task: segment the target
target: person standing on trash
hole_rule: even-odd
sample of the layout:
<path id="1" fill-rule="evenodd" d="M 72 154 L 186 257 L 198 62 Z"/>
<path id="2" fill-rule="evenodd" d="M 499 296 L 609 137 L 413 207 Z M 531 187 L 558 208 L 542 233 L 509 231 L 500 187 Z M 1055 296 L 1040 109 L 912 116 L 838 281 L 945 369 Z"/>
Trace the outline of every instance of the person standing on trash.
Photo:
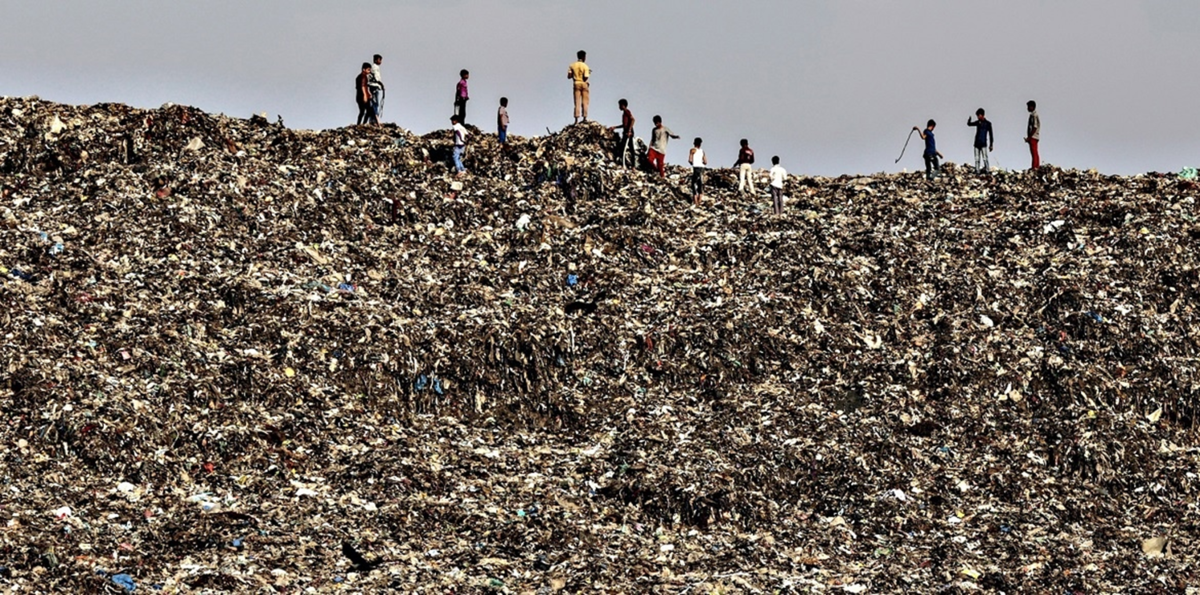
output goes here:
<path id="1" fill-rule="evenodd" d="M 1032 169 L 1036 170 L 1040 168 L 1040 156 L 1039 152 L 1040 130 L 1040 117 L 1037 111 L 1037 105 L 1035 101 L 1031 100 L 1027 102 L 1027 109 L 1030 115 L 1029 116 L 1025 141 L 1029 145 L 1032 159 Z"/>
<path id="2" fill-rule="evenodd" d="M 681 138 L 663 125 L 661 116 L 656 115 L 652 118 L 655 126 L 652 131 L 651 140 L 651 146 L 648 152 L 647 159 L 657 171 L 661 177 L 665 177 L 665 154 L 669 139 L 677 139 Z"/>
<path id="3" fill-rule="evenodd" d="M 361 125 L 366 124 L 372 120 L 374 115 L 371 103 L 371 95 L 369 87 L 369 82 L 371 70 L 371 64 L 364 62 L 360 74 L 356 79 L 356 100 L 359 110 L 356 124 Z"/>
<path id="4" fill-rule="evenodd" d="M 617 152 L 618 160 L 624 164 L 625 155 L 626 151 L 632 151 L 633 145 L 634 125 L 636 121 L 632 113 L 628 107 L 628 101 L 623 98 L 618 101 L 618 106 L 622 113 L 622 122 L 620 126 L 613 126 L 608 128 L 610 132 L 615 131 L 618 127 L 621 128 L 621 138 L 619 148 Z"/>
<path id="5" fill-rule="evenodd" d="M 739 169 L 739 177 L 738 192 L 743 194 L 747 186 L 751 194 L 755 193 L 752 171 L 752 166 L 755 160 L 754 151 L 749 147 L 747 139 L 741 139 L 737 160 L 734 165 Z"/>
<path id="6" fill-rule="evenodd" d="M 573 81 L 574 114 L 575 124 L 579 124 L 581 116 L 583 121 L 587 122 L 588 108 L 590 100 L 590 68 L 586 63 L 586 52 L 581 50 L 577 52 L 577 61 L 568 66 L 567 78 Z"/>
<path id="7" fill-rule="evenodd" d="M 994 149 L 994 139 L 992 123 L 987 119 L 984 108 L 978 108 L 975 113 L 977 120 L 972 120 L 969 116 L 967 126 L 976 127 L 974 146 L 975 169 L 977 173 L 989 171 L 989 162 L 988 153 Z"/>
<path id="8" fill-rule="evenodd" d="M 692 167 L 691 185 L 694 204 L 699 205 L 701 201 L 704 183 L 705 172 L 708 163 L 704 150 L 701 148 L 703 140 L 698 137 L 694 139 L 693 147 L 690 151 L 688 160 Z"/>
<path id="9" fill-rule="evenodd" d="M 770 171 L 770 188 L 773 206 L 773 213 L 780 216 L 783 212 L 783 192 L 787 176 L 787 172 L 780 164 L 780 158 L 777 156 L 772 156 L 772 167 Z"/>
<path id="10" fill-rule="evenodd" d="M 459 123 L 466 125 L 466 107 L 469 100 L 468 81 L 470 75 L 468 70 L 464 69 L 460 71 L 460 81 L 456 84 L 455 101 L 455 113 L 459 118 Z"/>
<path id="11" fill-rule="evenodd" d="M 382 80 L 381 72 L 382 56 L 378 54 L 374 54 L 371 69 L 371 75 L 368 81 L 368 86 L 371 92 L 375 123 L 380 124 L 382 120 L 385 95 L 385 87 Z"/>
<path id="12" fill-rule="evenodd" d="M 915 126 L 912 129 L 919 132 L 919 136 L 925 141 L 925 145 L 924 158 L 926 170 L 926 176 L 928 180 L 934 180 L 940 171 L 939 158 L 944 158 L 943 154 L 937 151 L 934 130 L 936 127 L 936 122 L 932 119 L 927 122 L 927 128 L 922 132 L 919 127 Z"/>
<path id="13" fill-rule="evenodd" d="M 462 161 L 465 150 L 467 140 L 470 135 L 469 131 L 464 127 L 459 116 L 456 114 L 451 117 L 452 128 L 454 136 L 453 159 L 457 177 L 465 174 L 466 170 Z"/>
<path id="14" fill-rule="evenodd" d="M 499 141 L 502 144 L 507 144 L 507 132 L 509 124 L 509 116 L 507 111 L 508 101 L 508 97 L 502 97 L 499 101 L 499 106 L 497 114 L 497 121 Z"/>

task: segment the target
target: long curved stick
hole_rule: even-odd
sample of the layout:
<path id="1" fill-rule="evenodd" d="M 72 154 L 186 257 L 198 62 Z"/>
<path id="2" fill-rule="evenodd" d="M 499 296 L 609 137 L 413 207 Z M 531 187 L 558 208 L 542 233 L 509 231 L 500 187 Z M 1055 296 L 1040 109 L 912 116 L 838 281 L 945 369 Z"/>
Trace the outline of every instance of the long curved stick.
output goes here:
<path id="1" fill-rule="evenodd" d="M 895 163 L 899 163 L 903 156 L 911 139 L 912 135 L 915 130 L 911 131 L 907 138 L 901 153 L 899 157 L 896 159 Z"/>

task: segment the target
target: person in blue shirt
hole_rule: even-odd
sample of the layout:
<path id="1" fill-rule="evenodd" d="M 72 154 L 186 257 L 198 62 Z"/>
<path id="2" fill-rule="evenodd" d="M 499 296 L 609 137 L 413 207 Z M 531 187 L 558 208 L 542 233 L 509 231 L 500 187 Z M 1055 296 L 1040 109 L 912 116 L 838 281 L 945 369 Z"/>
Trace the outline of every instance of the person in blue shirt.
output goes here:
<path id="1" fill-rule="evenodd" d="M 984 108 L 978 108 L 975 113 L 977 120 L 968 119 L 967 125 L 977 129 L 974 142 L 975 172 L 987 172 L 989 168 L 988 153 L 994 149 L 994 138 L 992 124 L 986 117 Z"/>
<path id="2" fill-rule="evenodd" d="M 940 171 L 940 167 L 939 158 L 944 158 L 943 154 L 937 151 L 934 130 L 936 127 L 936 122 L 932 119 L 927 122 L 927 126 L 924 131 L 920 131 L 920 127 L 914 126 L 913 130 L 918 131 L 920 136 L 925 142 L 925 147 L 924 158 L 926 170 L 926 176 L 928 180 L 934 180 Z"/>

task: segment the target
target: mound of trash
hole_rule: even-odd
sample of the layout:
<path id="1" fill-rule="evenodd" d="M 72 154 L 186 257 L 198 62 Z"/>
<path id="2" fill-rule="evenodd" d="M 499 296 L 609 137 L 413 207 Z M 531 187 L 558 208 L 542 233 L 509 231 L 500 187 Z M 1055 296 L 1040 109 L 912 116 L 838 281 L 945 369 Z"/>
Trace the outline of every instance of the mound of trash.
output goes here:
<path id="1" fill-rule="evenodd" d="M 1198 298 L 1196 183 L 1171 173 L 1121 177 L 1055 169 L 981 176 L 951 164 L 935 183 L 918 174 L 789 178 L 784 216 L 772 216 L 763 170 L 755 194 L 738 195 L 734 170 L 713 169 L 704 203 L 693 207 L 682 167 L 663 178 L 614 163 L 615 140 L 597 123 L 502 144 L 477 133 L 466 155 L 467 177 L 452 176 L 448 130 L 417 136 L 393 126 L 298 132 L 263 117 L 236 119 L 185 107 L 68 106 L 27 98 L 0 98 L 0 405 L 3 409 L 0 586 L 37 592 L 322 592 L 338 590 L 424 592 L 1181 592 L 1199 582 L 1192 549 L 1197 538 Z"/>

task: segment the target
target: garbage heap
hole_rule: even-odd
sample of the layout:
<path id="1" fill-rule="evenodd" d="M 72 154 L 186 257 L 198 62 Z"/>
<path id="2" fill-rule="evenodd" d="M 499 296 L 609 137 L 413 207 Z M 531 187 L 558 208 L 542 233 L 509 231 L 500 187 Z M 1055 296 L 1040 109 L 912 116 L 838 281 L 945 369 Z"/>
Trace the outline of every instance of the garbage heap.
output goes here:
<path id="1" fill-rule="evenodd" d="M 417 136 L 393 126 L 298 132 L 262 117 L 235 119 L 177 105 L 147 111 L 114 104 L 77 107 L 9 97 L 0 101 L 0 405 L 3 409 L 0 586 L 45 592 L 193 591 L 618 592 L 1180 592 L 1197 583 L 1197 290 L 1197 186 L 1172 174 L 1119 177 L 1059 169 L 979 176 L 950 164 L 936 183 L 919 174 L 788 178 L 786 214 L 772 217 L 762 171 L 755 194 L 738 195 L 732 169 L 713 169 L 703 205 L 692 207 L 684 169 L 672 168 L 666 178 L 614 165 L 614 140 L 596 123 L 500 146 L 492 135 L 475 135 L 462 179 L 451 176 L 449 131 Z"/>

